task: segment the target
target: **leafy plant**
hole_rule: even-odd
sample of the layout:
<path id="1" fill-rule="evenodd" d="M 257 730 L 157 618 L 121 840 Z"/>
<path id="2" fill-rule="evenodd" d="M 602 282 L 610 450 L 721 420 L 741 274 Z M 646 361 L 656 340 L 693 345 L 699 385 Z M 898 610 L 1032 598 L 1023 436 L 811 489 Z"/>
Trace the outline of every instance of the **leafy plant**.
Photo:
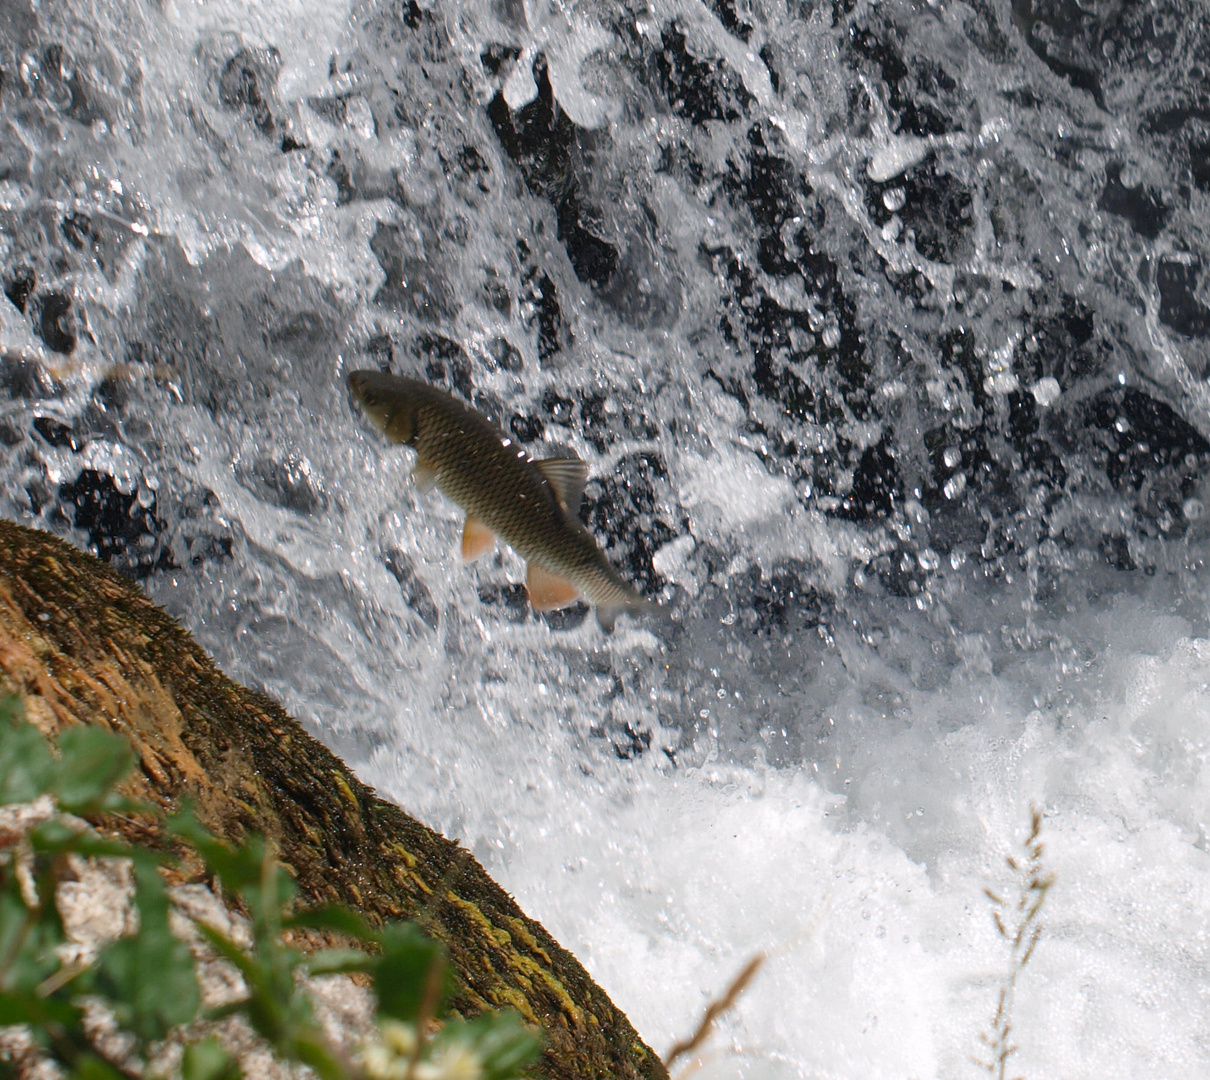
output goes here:
<path id="1" fill-rule="evenodd" d="M 374 928 L 348 907 L 293 910 L 296 887 L 265 841 L 256 837 L 236 848 L 211 835 L 188 811 L 167 819 L 168 832 L 194 846 L 214 880 L 247 911 L 251 945 L 246 949 L 217 927 L 195 922 L 200 937 L 242 977 L 247 994 L 222 1008 L 202 1010 L 193 952 L 170 930 L 173 904 L 159 871 L 171 855 L 100 838 L 74 815 L 153 810 L 123 800 L 113 789 L 134 762 L 126 741 L 96 728 L 72 729 L 51 745 L 23 719 L 19 699 L 0 697 L 0 1029 L 23 1024 L 41 1058 L 57 1065 L 67 1080 L 143 1080 L 159 1047 L 171 1036 L 186 1042 L 179 1066 L 181 1080 L 240 1080 L 239 1066 L 215 1036 L 187 1038 L 202 1022 L 242 1015 L 281 1060 L 307 1064 L 321 1080 L 512 1080 L 537 1056 L 542 1038 L 511 1012 L 491 1012 L 468 1022 L 447 1013 L 453 983 L 443 948 L 410 922 Z M 74 960 L 55 896 L 71 871 L 71 856 L 130 859 L 138 931 L 103 945 L 92 963 Z M 363 1046 L 360 1060 L 350 1061 L 331 1047 L 316 1019 L 305 976 L 361 972 L 377 991 L 377 1035 Z M 334 930 L 363 946 L 304 954 L 282 942 L 290 929 Z M 100 1038 L 86 1017 L 98 1006 L 114 1021 L 121 1038 Z M 0 1080 L 18 1075 L 17 1064 L 0 1056 Z"/>
<path id="2" fill-rule="evenodd" d="M 1045 870 L 1043 863 L 1044 844 L 1041 839 L 1042 810 L 1032 805 L 1030 831 L 1024 843 L 1025 862 L 1011 855 L 1006 857 L 1007 866 L 1017 877 L 1017 898 L 1010 904 L 989 888 L 983 890 L 993 905 L 993 920 L 998 934 L 1009 946 L 1009 965 L 999 991 L 996 1010 L 989 1030 L 981 1035 L 981 1039 L 990 1052 L 990 1059 L 976 1059 L 976 1063 L 997 1080 L 1007 1080 L 1008 1061 L 1018 1048 L 1011 1041 L 1013 1011 L 1017 984 L 1020 974 L 1032 956 L 1043 932 L 1040 914 L 1048 893 L 1054 882 L 1054 876 Z"/>

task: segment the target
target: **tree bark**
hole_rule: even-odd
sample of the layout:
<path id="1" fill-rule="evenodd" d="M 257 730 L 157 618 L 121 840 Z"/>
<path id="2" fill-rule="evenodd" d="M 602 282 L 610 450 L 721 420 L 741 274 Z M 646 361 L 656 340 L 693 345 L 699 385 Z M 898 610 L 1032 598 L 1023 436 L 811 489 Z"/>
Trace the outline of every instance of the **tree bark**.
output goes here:
<path id="1" fill-rule="evenodd" d="M 616 1077 L 625 1080 L 667 1080 L 667 1070 L 582 966 L 489 877 L 470 853 L 381 799 L 273 701 L 228 680 L 180 625 L 105 564 L 45 533 L 0 520 L 0 690 L 21 695 L 29 718 L 48 736 L 76 724 L 97 724 L 128 738 L 141 765 L 125 788 L 127 794 L 171 810 L 187 797 L 205 826 L 232 842 L 254 831 L 272 839 L 307 902 L 348 904 L 373 921 L 415 918 L 446 945 L 461 986 L 452 1005 L 465 1016 L 493 1007 L 512 1007 L 547 1031 L 548 1045 L 536 1071 L 552 1080 Z M 103 824 L 136 843 L 158 842 L 158 827 L 147 817 L 109 819 Z"/>

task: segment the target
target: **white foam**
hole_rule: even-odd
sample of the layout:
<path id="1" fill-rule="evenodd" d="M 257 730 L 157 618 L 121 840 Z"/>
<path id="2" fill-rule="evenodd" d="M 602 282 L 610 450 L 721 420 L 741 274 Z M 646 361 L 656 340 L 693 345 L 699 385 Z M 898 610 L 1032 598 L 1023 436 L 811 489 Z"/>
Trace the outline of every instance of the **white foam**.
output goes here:
<path id="1" fill-rule="evenodd" d="M 1063 716 L 1014 706 L 1017 688 L 989 674 L 962 676 L 890 717 L 859 703 L 860 688 L 877 672 L 854 670 L 851 690 L 834 702 L 835 756 L 791 769 L 717 767 L 664 772 L 642 763 L 584 781 L 559 750 L 534 770 L 529 722 L 502 730 L 493 764 L 460 758 L 461 783 L 499 800 L 484 818 L 462 820 L 463 838 L 482 852 L 520 902 L 577 953 L 658 1050 L 690 1032 L 710 996 L 718 996 L 748 957 L 763 951 L 770 959 L 715 1041 L 751 1062 L 746 1074 L 898 1078 L 966 1075 L 992 1019 L 1009 952 L 994 931 L 985 886 L 1015 901 L 1014 878 L 1003 858 L 1020 854 L 1031 800 L 1044 808 L 1045 866 L 1057 879 L 1044 909 L 1045 935 L 1018 982 L 1014 1036 L 1022 1075 L 1188 1077 L 1204 1066 L 1209 1002 L 1196 991 L 1210 969 L 1210 940 L 1203 922 L 1210 899 L 1210 856 L 1204 851 L 1210 733 L 1204 719 L 1210 676 L 1210 643 L 1170 637 L 1162 655 L 1119 658 L 1117 642 L 1092 677 L 1093 696 Z M 416 802 L 407 767 L 391 777 L 377 762 L 370 778 Z M 1148 617 L 1138 609 L 1122 608 L 1124 624 Z M 489 843 L 507 833 L 503 850 Z"/>

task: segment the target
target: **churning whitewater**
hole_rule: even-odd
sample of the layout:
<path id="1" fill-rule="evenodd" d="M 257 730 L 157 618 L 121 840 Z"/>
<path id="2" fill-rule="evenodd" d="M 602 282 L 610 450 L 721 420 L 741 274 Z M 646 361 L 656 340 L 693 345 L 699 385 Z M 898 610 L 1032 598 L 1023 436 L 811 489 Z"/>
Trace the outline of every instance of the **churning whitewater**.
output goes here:
<path id="1" fill-rule="evenodd" d="M 712 1040 L 708 1075 L 899 1080 L 979 1076 L 998 1050 L 997 1000 L 1012 981 L 1013 1076 L 1186 1078 L 1210 1073 L 1210 646 L 1207 485 L 1210 462 L 1210 27 L 1193 0 L 1114 4 L 1068 0 L 579 0 L 374 0 L 370 2 L 10 0 L 0 14 L 0 513 L 92 549 L 179 616 L 233 677 L 274 695 L 384 794 L 463 844 L 580 959 L 658 1051 L 691 1032 L 707 1002 L 759 951 L 769 959 Z M 490 416 L 533 457 L 586 462 L 580 520 L 609 567 L 668 614 L 603 633 L 585 603 L 534 611 L 522 558 L 507 544 L 467 567 L 455 560 L 465 513 L 409 481 L 411 462 L 351 409 L 345 378 L 358 369 L 425 381 Z M 1040 811 L 1041 937 L 1023 969 L 997 929 L 1021 896 L 1032 805 Z"/>

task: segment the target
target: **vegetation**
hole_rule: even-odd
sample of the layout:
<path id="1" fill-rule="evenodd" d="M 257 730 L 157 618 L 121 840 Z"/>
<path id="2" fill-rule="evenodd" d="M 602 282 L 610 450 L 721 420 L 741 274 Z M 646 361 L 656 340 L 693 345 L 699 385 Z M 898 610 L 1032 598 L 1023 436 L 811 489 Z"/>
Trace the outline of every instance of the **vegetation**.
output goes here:
<path id="1" fill-rule="evenodd" d="M 1043 863 L 1044 844 L 1041 839 L 1042 815 L 1040 808 L 1031 805 L 1031 827 L 1024 844 L 1025 860 L 1007 855 L 1007 866 L 1017 877 L 1017 896 L 1013 902 L 1007 902 L 989 888 L 984 891 L 993 906 L 993 918 L 998 934 L 1009 945 L 1009 964 L 999 991 L 997 1006 L 990 1029 L 980 1036 L 989 1053 L 989 1058 L 976 1059 L 978 1065 L 997 1080 L 1008 1080 L 1008 1063 L 1017 1048 L 1011 1040 L 1013 1011 L 1017 984 L 1020 974 L 1032 956 L 1043 932 L 1040 914 L 1048 893 L 1054 882 L 1054 876 L 1045 870 Z"/>
<path id="2" fill-rule="evenodd" d="M 161 1075 L 188 1080 L 240 1080 L 239 1064 L 215 1033 L 217 1021 L 241 1016 L 280 1061 L 307 1065 L 322 1080 L 510 1080 L 519 1077 L 541 1048 L 541 1036 L 511 1011 L 489 1012 L 469 1021 L 450 1014 L 447 1005 L 453 982 L 443 948 L 410 922 L 374 927 L 345 907 L 294 910 L 295 883 L 261 839 L 233 848 L 207 832 L 187 811 L 167 820 L 170 834 L 191 846 L 228 903 L 247 915 L 249 947 L 213 925 L 194 923 L 203 943 L 239 973 L 246 993 L 223 1008 L 202 1009 L 194 950 L 173 931 L 174 904 L 160 870 L 175 862 L 173 855 L 102 838 L 80 818 L 111 813 L 154 813 L 121 797 L 114 789 L 134 762 L 125 740 L 93 727 L 71 728 L 51 746 L 22 716 L 18 698 L 0 698 L 0 1032 L 24 1031 L 38 1059 L 69 1080 L 140 1080 Z M 57 899 L 78 858 L 130 860 L 135 931 L 106 942 L 84 960 L 67 935 Z M 374 989 L 374 1033 L 351 1057 L 330 1045 L 316 1017 L 306 978 L 337 973 L 353 974 Z M 334 933 L 357 946 L 303 953 L 282 941 L 287 931 Z M 0 1051 L 0 1080 L 21 1075 L 25 1065 Z M 184 1046 L 176 1055 L 162 1053 L 173 1041 Z"/>

